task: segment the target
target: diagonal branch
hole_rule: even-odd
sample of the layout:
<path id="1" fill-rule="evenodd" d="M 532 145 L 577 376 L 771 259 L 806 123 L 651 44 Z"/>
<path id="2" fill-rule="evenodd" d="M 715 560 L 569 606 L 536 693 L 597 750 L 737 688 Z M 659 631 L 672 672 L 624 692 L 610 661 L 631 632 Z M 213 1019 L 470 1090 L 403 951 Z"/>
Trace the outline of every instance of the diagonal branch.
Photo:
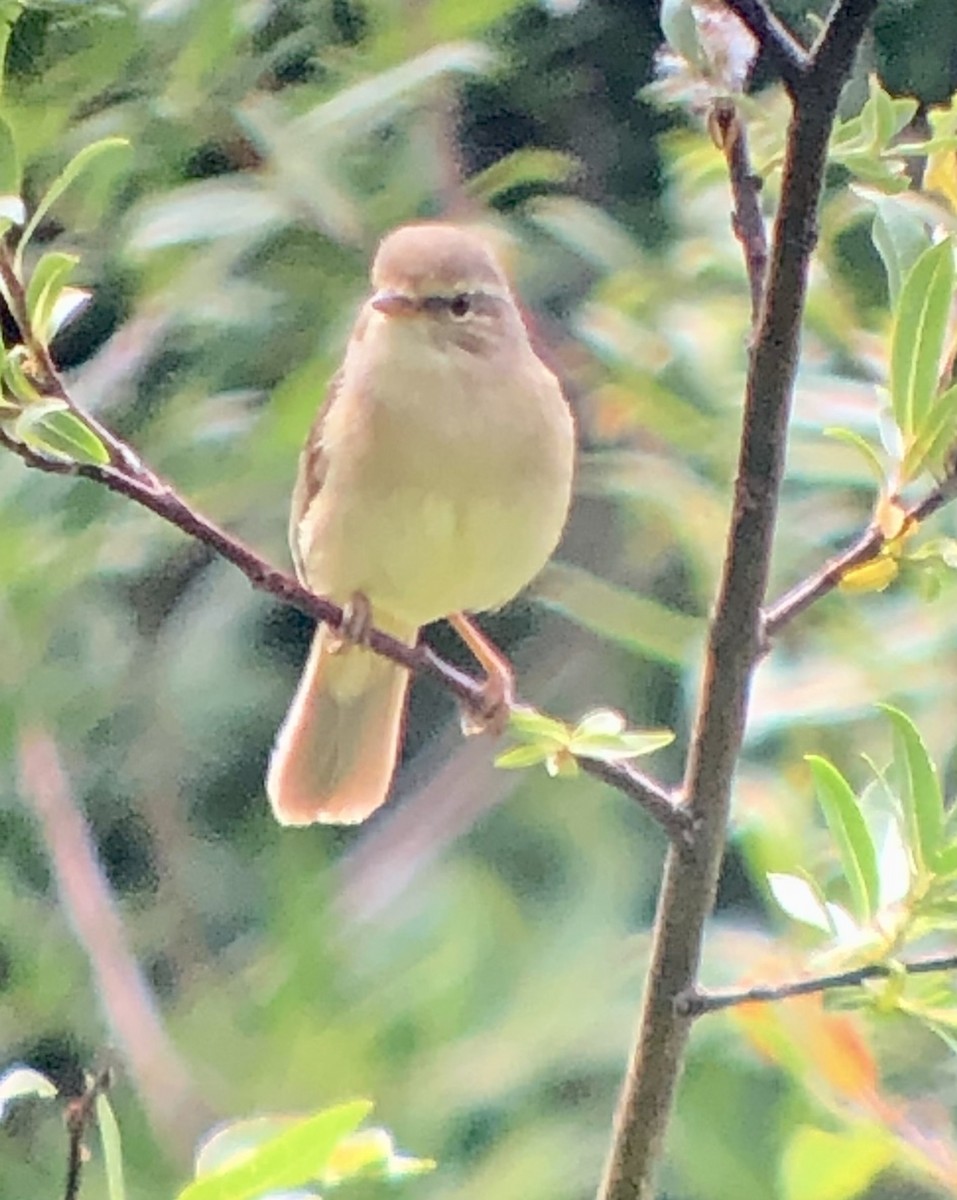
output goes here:
<path id="1" fill-rule="evenodd" d="M 776 68 L 789 91 L 793 94 L 801 82 L 810 62 L 809 56 L 804 48 L 770 9 L 764 0 L 723 0 L 727 7 L 732 10 L 758 41 L 763 56 Z"/>
<path id="2" fill-rule="evenodd" d="M 341 608 L 326 598 L 317 596 L 290 576 L 272 567 L 251 549 L 196 511 L 166 482 L 144 465 L 128 444 L 107 431 L 111 462 L 101 465 L 49 457 L 14 439 L 0 427 L 0 445 L 19 456 L 27 466 L 47 473 L 89 479 L 145 507 L 171 525 L 208 546 L 241 571 L 255 588 L 314 619 L 338 628 L 344 618 Z M 683 807 L 658 783 L 624 763 L 600 763 L 581 758 L 578 765 L 641 805 L 674 841 L 685 843 L 691 836 L 691 819 Z M 481 714 L 483 705 L 481 683 L 449 663 L 423 643 L 412 648 L 374 627 L 368 634 L 369 648 L 414 672 L 431 677 L 469 709 Z M 67 402 L 72 412 L 100 433 L 101 429 L 71 399 L 49 360 L 45 366 L 43 385 Z"/>
<path id="3" fill-rule="evenodd" d="M 690 1028 L 689 1018 L 678 1011 L 675 1001 L 695 988 L 706 919 L 713 906 L 729 816 L 731 783 L 744 734 L 747 698 L 762 644 L 761 611 L 768 576 L 811 253 L 816 241 L 817 208 L 824 178 L 828 141 L 840 93 L 866 22 L 878 0 L 841 0 L 833 9 L 826 32 L 819 41 L 828 69 L 820 72 L 815 58 L 792 92 L 794 110 L 788 133 L 780 207 L 775 223 L 769 277 L 749 366 L 735 496 L 722 577 L 708 639 L 701 690 L 685 778 L 685 796 L 695 824 L 695 841 L 690 852 L 673 845 L 668 856 L 655 925 L 653 948 L 637 1037 L 618 1108 L 610 1153 L 599 1200 L 647 1200 L 653 1193 L 655 1167 L 660 1156 Z M 731 5 L 738 12 L 768 16 L 765 7 L 738 2 Z"/>
<path id="4" fill-rule="evenodd" d="M 856 987 L 871 980 L 889 978 L 900 973 L 919 975 L 957 970 L 957 955 L 952 954 L 907 962 L 897 962 L 890 964 L 872 964 L 841 972 L 775 985 L 757 986 L 749 989 L 714 991 L 696 988 L 676 998 L 676 1007 L 682 1016 L 693 1018 L 744 1004 L 774 1002 L 789 998 L 843 988 Z"/>
<path id="5" fill-rule="evenodd" d="M 829 560 L 816 572 L 796 585 L 764 611 L 764 634 L 767 639 L 772 638 L 819 599 L 836 589 L 849 570 L 874 558 L 885 544 L 885 536 L 877 525 L 870 525 L 850 547 Z M 907 509 L 904 518 L 904 526 L 918 526 L 957 496 L 957 476 L 950 475 L 935 486 L 924 498 Z"/>

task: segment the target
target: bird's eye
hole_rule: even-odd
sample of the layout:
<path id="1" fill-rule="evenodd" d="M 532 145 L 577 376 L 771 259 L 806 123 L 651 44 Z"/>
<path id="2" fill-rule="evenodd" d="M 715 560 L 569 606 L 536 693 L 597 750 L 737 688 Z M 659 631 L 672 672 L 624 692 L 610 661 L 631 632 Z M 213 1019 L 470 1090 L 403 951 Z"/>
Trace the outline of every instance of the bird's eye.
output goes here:
<path id="1" fill-rule="evenodd" d="M 462 293 L 455 296 L 449 301 L 449 312 L 452 317 L 458 320 L 463 319 L 469 315 L 472 306 L 470 297 L 466 294 Z"/>

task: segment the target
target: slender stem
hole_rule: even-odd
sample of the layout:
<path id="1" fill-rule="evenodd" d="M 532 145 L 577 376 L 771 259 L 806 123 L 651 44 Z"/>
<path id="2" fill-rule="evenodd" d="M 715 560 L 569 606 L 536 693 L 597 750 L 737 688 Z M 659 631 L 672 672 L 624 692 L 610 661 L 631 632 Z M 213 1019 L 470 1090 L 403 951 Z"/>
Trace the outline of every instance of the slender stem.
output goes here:
<path id="1" fill-rule="evenodd" d="M 748 691 L 763 642 L 762 615 L 780 487 L 810 257 L 816 241 L 817 208 L 823 181 L 829 135 L 842 86 L 867 20 L 878 0 L 840 0 L 818 45 L 820 54 L 790 80 L 794 109 L 788 133 L 780 207 L 775 224 L 767 289 L 753 346 L 747 382 L 739 463 L 722 580 L 709 632 L 703 678 L 683 789 L 694 822 L 695 838 L 690 851 L 673 844 L 668 856 L 656 919 L 651 961 L 636 1041 L 617 1112 L 610 1155 L 599 1194 L 600 1200 L 645 1200 L 650 1199 L 690 1028 L 690 1019 L 679 1012 L 675 1001 L 695 988 L 706 919 L 712 910 L 729 815 L 731 782 L 743 739 Z M 762 27 L 754 29 L 763 45 L 781 55 L 781 42 L 764 6 L 738 2 L 730 6 L 743 17 L 745 9 Z"/>
<path id="2" fill-rule="evenodd" d="M 789 91 L 794 92 L 810 65 L 808 52 L 771 11 L 764 0 L 724 0 L 727 7 L 732 10 L 757 39 L 763 53 L 775 66 Z"/>
<path id="3" fill-rule="evenodd" d="M 879 553 L 885 541 L 884 535 L 877 526 L 872 525 L 861 534 L 849 548 L 829 560 L 817 571 L 793 587 L 764 611 L 764 634 L 769 640 L 814 603 L 837 587 L 848 570 L 869 560 Z M 904 524 L 918 526 L 957 496 L 957 477 L 949 476 L 935 487 L 922 499 L 906 511 Z"/>
<path id="4" fill-rule="evenodd" d="M 842 988 L 859 986 L 870 980 L 890 977 L 899 972 L 917 975 L 957 970 L 957 955 L 952 954 L 909 962 L 896 962 L 892 964 L 873 964 L 849 970 L 777 985 L 766 985 L 740 990 L 714 991 L 696 988 L 676 998 L 676 1008 L 682 1016 L 693 1018 L 743 1004 L 776 1002 L 784 999 Z"/>
<path id="5" fill-rule="evenodd" d="M 83 1092 L 68 1103 L 65 1116 L 68 1138 L 67 1172 L 64 1190 L 64 1200 L 78 1200 L 84 1157 L 83 1140 L 87 1129 L 94 1118 L 96 1099 L 111 1086 L 111 1072 L 105 1068 L 93 1078 Z"/>
<path id="6" fill-rule="evenodd" d="M 677 846 L 691 847 L 694 839 L 694 826 L 689 812 L 672 793 L 653 780 L 626 763 L 612 763 L 602 760 L 580 757 L 576 760 L 582 771 L 631 796 L 657 821 Z"/>
<path id="7" fill-rule="evenodd" d="M 726 98 L 716 102 L 711 114 L 710 126 L 716 141 L 725 154 L 733 199 L 732 228 L 742 247 L 751 295 L 752 325 L 757 325 L 763 296 L 768 259 L 767 235 L 760 203 L 761 178 L 753 173 L 748 145 L 746 128 L 733 101 Z"/>

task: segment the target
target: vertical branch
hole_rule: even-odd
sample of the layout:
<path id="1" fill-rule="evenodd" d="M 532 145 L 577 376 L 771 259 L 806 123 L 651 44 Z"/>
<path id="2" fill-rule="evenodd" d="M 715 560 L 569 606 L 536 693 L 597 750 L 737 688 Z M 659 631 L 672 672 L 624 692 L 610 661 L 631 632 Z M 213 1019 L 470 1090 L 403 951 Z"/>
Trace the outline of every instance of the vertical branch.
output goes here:
<path id="1" fill-rule="evenodd" d="M 696 984 L 705 923 L 713 905 L 728 821 L 732 778 L 743 738 L 748 691 L 761 644 L 761 610 L 769 569 L 810 256 L 816 240 L 817 207 L 823 180 L 829 134 L 844 79 L 877 0 L 839 0 L 807 70 L 793 85 L 794 108 L 788 136 L 780 210 L 775 225 L 768 285 L 749 367 L 735 495 L 722 578 L 707 643 L 703 679 L 685 778 L 685 793 L 697 832 L 693 846 L 673 845 L 669 851 L 655 925 L 654 942 L 637 1038 L 616 1117 L 610 1156 L 599 1194 L 602 1200 L 644 1200 L 652 1195 L 654 1170 L 660 1157 L 691 1022 L 680 1010 L 679 998 Z"/>

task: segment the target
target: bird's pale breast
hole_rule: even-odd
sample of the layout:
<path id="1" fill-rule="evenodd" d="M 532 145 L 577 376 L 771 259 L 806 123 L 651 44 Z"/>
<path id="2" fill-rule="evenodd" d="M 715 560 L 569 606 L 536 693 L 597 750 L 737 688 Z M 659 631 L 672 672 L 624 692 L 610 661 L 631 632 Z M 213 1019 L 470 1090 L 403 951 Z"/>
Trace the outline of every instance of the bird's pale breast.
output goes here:
<path id="1" fill-rule="evenodd" d="M 558 384 L 524 342 L 507 369 L 456 346 L 437 354 L 433 342 L 375 322 L 361 356 L 347 356 L 341 391 L 323 424 L 322 439 L 327 466 L 324 484 L 300 524 L 300 549 L 310 587 L 344 602 L 355 591 L 365 592 L 375 610 L 420 625 L 457 611 L 499 607 L 523 588 L 545 563 L 561 535 L 570 496 L 574 438 L 571 417 Z"/>

